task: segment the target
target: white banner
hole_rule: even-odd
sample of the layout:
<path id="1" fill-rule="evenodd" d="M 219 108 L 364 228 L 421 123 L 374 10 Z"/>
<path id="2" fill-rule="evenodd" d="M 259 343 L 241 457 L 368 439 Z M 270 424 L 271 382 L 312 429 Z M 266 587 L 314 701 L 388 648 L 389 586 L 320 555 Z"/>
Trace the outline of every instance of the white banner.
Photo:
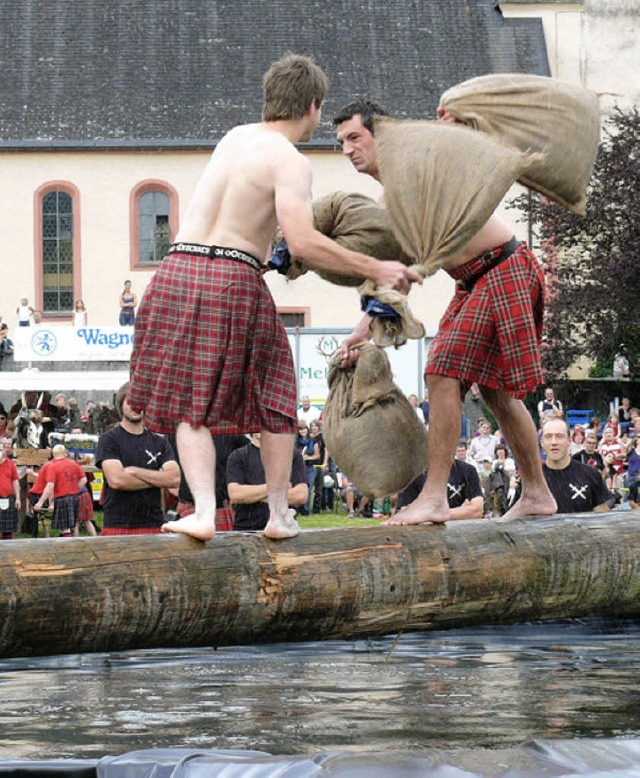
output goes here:
<path id="1" fill-rule="evenodd" d="M 70 325 L 39 325 L 35 327 L 18 327 L 13 330 L 14 352 L 14 359 L 18 361 L 32 362 L 47 361 L 78 361 L 82 362 L 105 361 L 129 361 L 132 348 L 134 327 L 97 327 L 75 328 Z"/>

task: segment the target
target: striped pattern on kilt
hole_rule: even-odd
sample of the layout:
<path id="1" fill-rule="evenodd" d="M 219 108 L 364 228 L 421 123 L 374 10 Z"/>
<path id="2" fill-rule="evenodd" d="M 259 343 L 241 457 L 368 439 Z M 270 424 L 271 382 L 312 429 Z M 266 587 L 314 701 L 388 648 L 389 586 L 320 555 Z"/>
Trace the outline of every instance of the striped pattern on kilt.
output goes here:
<path id="1" fill-rule="evenodd" d="M 481 386 L 502 391 L 521 400 L 543 382 L 540 351 L 545 293 L 544 273 L 541 265 L 526 245 L 521 243 L 512 255 L 485 272 L 486 254 L 448 272 L 452 277 L 465 281 L 456 285 L 456 292 L 440 322 L 438 332 L 431 344 L 425 373 L 447 376 L 461 381 L 465 390 L 475 381 Z M 497 257 L 502 249 L 499 245 L 492 252 Z M 474 264 L 480 277 L 473 278 Z"/>
<path id="2" fill-rule="evenodd" d="M 15 503 L 15 496 L 11 496 L 3 499 L 8 499 L 9 503 L 9 507 L 4 510 L 0 510 L 0 532 L 6 533 L 10 532 L 13 533 L 17 532 L 18 524 L 18 512 Z"/>
<path id="3" fill-rule="evenodd" d="M 75 494 L 55 498 L 52 519 L 52 526 L 54 529 L 63 530 L 73 529 L 76 523 L 77 519 L 79 504 L 79 495 Z"/>
<path id="4" fill-rule="evenodd" d="M 217 507 L 215 517 L 215 527 L 216 531 L 233 531 L 234 516 L 234 512 L 231 505 L 226 505 L 222 507 Z M 195 508 L 194 503 L 190 502 L 180 501 L 177 506 L 177 512 L 180 518 L 186 517 L 195 513 Z"/>
<path id="5" fill-rule="evenodd" d="M 243 262 L 182 253 L 166 256 L 145 292 L 136 317 L 134 343 L 130 368 L 131 378 L 130 403 L 135 410 L 144 410 L 146 425 L 158 433 L 173 433 L 180 422 L 185 421 L 194 427 L 206 426 L 213 434 L 244 433 L 264 429 L 279 433 L 293 433 L 296 428 L 296 389 L 292 356 L 287 337 L 270 293 L 260 273 Z"/>
<path id="6" fill-rule="evenodd" d="M 155 528 L 149 527 L 128 528 L 122 527 L 106 527 L 101 530 L 101 537 L 106 536 L 129 535 L 156 534 L 161 534 L 162 532 L 160 527 Z"/>
<path id="7" fill-rule="evenodd" d="M 79 494 L 79 504 L 77 520 L 79 522 L 92 520 L 94 516 L 92 492 L 91 494 L 87 489 Z"/>

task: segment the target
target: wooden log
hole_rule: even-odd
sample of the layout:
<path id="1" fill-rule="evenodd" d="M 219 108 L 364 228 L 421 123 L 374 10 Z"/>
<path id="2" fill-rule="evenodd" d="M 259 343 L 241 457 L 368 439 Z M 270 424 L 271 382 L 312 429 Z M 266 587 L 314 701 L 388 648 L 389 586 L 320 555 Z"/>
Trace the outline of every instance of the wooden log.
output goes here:
<path id="1" fill-rule="evenodd" d="M 507 521 L 459 521 L 444 526 L 384 527 L 305 531 L 292 540 L 272 541 L 260 534 L 220 533 L 207 545 L 183 536 L 167 535 L 6 541 L 0 545 L 0 656 L 8 657 L 166 647 L 214 646 L 339 638 L 490 623 L 495 624 L 601 614 L 630 616 L 640 612 L 640 510 Z"/>

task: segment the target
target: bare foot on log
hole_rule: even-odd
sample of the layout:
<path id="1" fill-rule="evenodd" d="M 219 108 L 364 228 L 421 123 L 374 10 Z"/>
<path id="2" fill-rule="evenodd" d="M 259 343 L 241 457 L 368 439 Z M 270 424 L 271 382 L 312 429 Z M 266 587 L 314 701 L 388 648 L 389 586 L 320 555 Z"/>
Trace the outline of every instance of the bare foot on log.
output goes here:
<path id="1" fill-rule="evenodd" d="M 409 505 L 403 508 L 382 524 L 386 526 L 401 525 L 413 525 L 427 523 L 444 523 L 449 520 L 450 516 L 449 508 L 447 503 L 440 500 L 433 500 L 419 496 L 416 500 Z"/>
<path id="2" fill-rule="evenodd" d="M 300 528 L 295 518 L 295 513 L 292 509 L 288 509 L 283 516 L 278 516 L 272 515 L 264 531 L 264 535 L 272 539 L 283 539 L 297 536 L 300 532 Z"/>
<path id="3" fill-rule="evenodd" d="M 539 497 L 520 497 L 516 503 L 500 518 L 505 519 L 527 518 L 551 515 L 557 512 L 557 505 L 551 494 Z"/>
<path id="4" fill-rule="evenodd" d="M 208 541 L 215 535 L 215 518 L 208 516 L 201 516 L 197 514 L 192 514 L 181 519 L 168 522 L 162 525 L 162 533 L 168 533 L 172 532 L 186 534 L 203 541 Z"/>

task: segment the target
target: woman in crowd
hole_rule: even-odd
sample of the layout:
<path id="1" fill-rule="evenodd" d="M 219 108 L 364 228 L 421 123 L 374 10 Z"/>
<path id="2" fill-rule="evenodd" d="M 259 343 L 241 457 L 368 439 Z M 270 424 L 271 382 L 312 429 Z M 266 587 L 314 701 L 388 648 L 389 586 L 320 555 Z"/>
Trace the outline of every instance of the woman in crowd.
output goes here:
<path id="1" fill-rule="evenodd" d="M 82 328 L 87 326 L 87 310 L 84 303 L 82 299 L 77 299 L 74 306 L 73 319 L 73 327 L 78 328 Z"/>
<path id="2" fill-rule="evenodd" d="M 320 453 L 320 448 L 318 442 L 310 437 L 308 424 L 303 420 L 299 420 L 298 425 L 298 435 L 296 444 L 302 455 L 305 466 L 309 488 L 309 492 L 307 500 L 304 506 L 298 510 L 303 515 L 309 515 L 313 486 L 315 481 L 316 473 L 315 464 L 321 464 Z"/>
<path id="3" fill-rule="evenodd" d="M 119 299 L 120 310 L 119 319 L 120 326 L 134 326 L 135 322 L 135 309 L 137 305 L 137 296 L 131 289 L 131 281 L 127 279 L 124 283 L 124 287 Z"/>
<path id="4" fill-rule="evenodd" d="M 585 446 L 585 432 L 582 426 L 577 425 L 574 429 L 571 435 L 570 452 L 570 456 L 572 456 L 580 451 L 584 450 Z"/>

